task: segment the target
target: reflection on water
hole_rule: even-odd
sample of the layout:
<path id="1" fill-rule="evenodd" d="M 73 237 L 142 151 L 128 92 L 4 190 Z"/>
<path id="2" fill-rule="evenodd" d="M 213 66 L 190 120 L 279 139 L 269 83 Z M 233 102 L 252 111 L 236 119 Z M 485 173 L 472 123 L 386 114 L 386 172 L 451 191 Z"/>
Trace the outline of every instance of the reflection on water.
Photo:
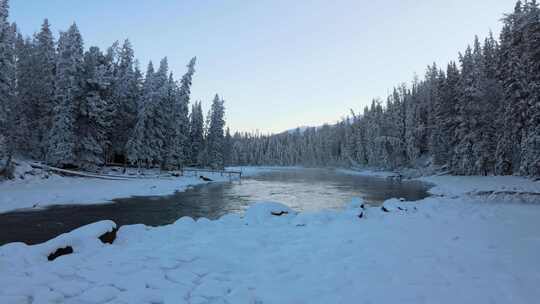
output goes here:
<path id="1" fill-rule="evenodd" d="M 172 223 L 182 216 L 203 217 L 214 219 L 231 212 L 241 213 L 254 201 L 268 200 L 282 202 L 299 211 L 312 211 L 330 208 L 342 208 L 354 197 L 360 197 L 371 203 L 376 204 L 393 197 L 402 197 L 408 200 L 418 200 L 427 197 L 426 185 L 416 182 L 401 182 L 377 178 L 346 175 L 329 170 L 317 169 L 291 169 L 269 172 L 252 178 L 244 179 L 240 182 L 202 185 L 173 195 L 160 197 L 138 197 L 115 200 L 116 204 L 77 206 L 64 206 L 52 207 L 42 211 L 20 212 L 0 214 L 0 245 L 16 241 L 21 241 L 31 244 L 42 242 L 83 225 L 105 219 L 110 219 L 121 225 L 141 223 L 154 226 L 163 225 Z"/>

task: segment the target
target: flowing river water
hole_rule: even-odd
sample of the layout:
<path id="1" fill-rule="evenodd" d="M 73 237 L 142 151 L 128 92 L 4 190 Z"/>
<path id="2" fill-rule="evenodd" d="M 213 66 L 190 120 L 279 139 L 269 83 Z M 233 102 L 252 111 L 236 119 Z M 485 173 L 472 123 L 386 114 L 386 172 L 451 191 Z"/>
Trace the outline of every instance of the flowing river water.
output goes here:
<path id="1" fill-rule="evenodd" d="M 170 224 L 183 216 L 189 216 L 195 218 L 205 217 L 211 219 L 216 219 L 227 213 L 241 213 L 254 201 L 275 201 L 283 203 L 298 211 L 315 211 L 325 209 L 340 209 L 347 205 L 353 198 L 358 197 L 372 204 L 379 204 L 390 198 L 404 198 L 409 201 L 419 200 L 428 196 L 426 184 L 412 181 L 399 181 L 388 179 L 344 174 L 334 170 L 316 169 L 284 169 L 271 171 L 230 183 L 213 183 L 194 187 L 182 192 L 167 196 L 151 197 L 137 197 L 116 199 L 113 204 L 106 204 L 71 206 L 55 206 L 39 211 L 15 212 L 0 214 L 0 245 L 15 241 L 30 244 L 41 243 L 63 233 L 84 225 L 101 220 L 108 219 L 115 221 L 118 225 L 143 224 L 154 226 Z"/>

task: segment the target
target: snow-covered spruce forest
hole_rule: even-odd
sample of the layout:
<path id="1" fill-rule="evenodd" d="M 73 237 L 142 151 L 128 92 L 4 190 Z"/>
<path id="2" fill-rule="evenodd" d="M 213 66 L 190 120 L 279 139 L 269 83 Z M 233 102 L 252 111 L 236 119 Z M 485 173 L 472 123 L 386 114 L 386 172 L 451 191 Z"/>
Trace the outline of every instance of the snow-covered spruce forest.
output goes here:
<path id="1" fill-rule="evenodd" d="M 428 66 L 424 79 L 414 79 L 411 85 L 400 84 L 386 100 L 375 99 L 361 114 L 354 114 L 337 124 L 286 132 L 269 136 L 257 134 L 235 134 L 234 139 L 232 163 L 244 165 L 251 164 L 325 166 L 370 166 L 390 169 L 428 165 L 448 171 L 454 174 L 479 175 L 489 174 L 508 175 L 540 176 L 540 12 L 536 1 L 517 1 L 514 12 L 503 17 L 504 26 L 498 40 L 490 34 L 482 43 L 478 37 L 459 57 L 459 62 L 450 62 L 444 69 L 435 64 Z"/>
<path id="2" fill-rule="evenodd" d="M 45 161 L 51 165 L 61 167 L 76 167 L 92 171 L 107 163 L 116 162 L 147 166 L 159 166 L 166 169 L 175 169 L 187 165 L 223 167 L 224 115 L 224 101 L 216 94 L 205 122 L 200 102 L 194 102 L 189 113 L 190 88 L 195 70 L 195 57 L 189 61 L 186 72 L 178 82 L 168 68 L 167 57 L 161 60 L 156 70 L 151 61 L 144 75 L 140 71 L 130 42 L 115 43 L 104 52 L 97 47 L 83 48 L 83 39 L 75 23 L 56 40 L 46 19 L 43 23 L 41 30 L 32 37 L 24 37 L 18 32 L 16 24 L 8 23 L 8 0 L 0 0 L 0 170 L 6 171 L 14 155 Z"/>
<path id="3" fill-rule="evenodd" d="M 415 78 L 411 85 L 399 84 L 385 100 L 376 99 L 361 113 L 354 113 L 336 124 L 269 135 L 254 133 L 236 133 L 232 136 L 225 129 L 223 100 L 217 94 L 205 119 L 200 102 L 193 103 L 190 110 L 190 88 L 195 69 L 195 58 L 188 62 L 187 72 L 177 82 L 168 69 L 167 59 L 162 59 L 156 70 L 150 61 L 144 75 L 140 70 L 129 41 L 114 44 L 104 52 L 95 46 L 84 50 L 83 39 L 75 24 L 55 38 L 46 19 L 41 30 L 32 37 L 23 37 L 8 20 L 8 0 L 0 0 L 0 170 L 6 171 L 14 155 L 40 160 L 59 167 L 77 167 L 91 171 L 110 162 L 175 169 L 185 166 L 221 167 L 230 165 L 368 166 L 389 169 L 426 166 L 456 174 L 476 175 L 481 174 L 540 176 L 540 9 L 535 1 L 518 1 L 513 12 L 503 17 L 504 26 L 498 40 L 490 34 L 483 42 L 478 38 L 460 55 L 458 62 L 451 62 L 444 68 L 433 64 L 429 66 L 423 79 Z"/>

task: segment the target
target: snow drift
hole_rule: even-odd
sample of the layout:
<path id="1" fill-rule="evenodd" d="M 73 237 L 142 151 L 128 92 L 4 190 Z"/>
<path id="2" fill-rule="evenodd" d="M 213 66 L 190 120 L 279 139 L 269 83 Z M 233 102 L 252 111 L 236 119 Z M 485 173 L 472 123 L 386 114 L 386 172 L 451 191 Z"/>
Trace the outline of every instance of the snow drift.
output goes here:
<path id="1" fill-rule="evenodd" d="M 84 227 L 40 245 L 8 244 L 0 248 L 0 303 L 333 303 L 534 303 L 540 296 L 540 266 L 537 255 L 540 250 L 540 209 L 538 205 L 487 204 L 470 200 L 433 197 L 418 203 L 390 200 L 385 203 L 386 213 L 379 207 L 369 207 L 360 200 L 354 200 L 346 210 L 297 214 L 282 204 L 265 202 L 254 204 L 243 216 L 231 214 L 216 220 L 182 218 L 171 225 L 153 228 L 142 225 L 121 226 L 113 244 L 103 244 L 96 236 L 113 228 L 114 224 L 107 221 Z M 52 250 L 66 245 L 73 246 L 74 252 L 49 262 L 45 256 Z"/>

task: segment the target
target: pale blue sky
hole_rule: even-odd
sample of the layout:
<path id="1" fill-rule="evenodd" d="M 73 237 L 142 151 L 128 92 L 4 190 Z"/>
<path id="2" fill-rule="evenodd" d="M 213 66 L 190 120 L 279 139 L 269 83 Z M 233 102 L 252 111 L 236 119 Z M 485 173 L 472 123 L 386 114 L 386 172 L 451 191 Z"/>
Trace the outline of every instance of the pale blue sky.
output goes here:
<path id="1" fill-rule="evenodd" d="M 192 93 L 193 100 L 202 100 L 206 109 L 216 91 L 226 100 L 228 125 L 234 130 L 248 131 L 277 132 L 303 125 L 318 125 L 326 122 L 333 123 L 353 109 L 360 110 L 375 97 L 384 97 L 394 85 L 410 81 L 415 73 L 422 75 L 427 64 L 434 61 L 443 64 L 455 59 L 476 34 L 483 37 L 491 30 L 498 35 L 502 14 L 512 11 L 515 0 L 451 0 L 445 1 L 423 0 L 406 0 L 366 1 L 362 0 L 306 1 L 224 1 L 194 0 L 189 1 L 101 0 L 11 0 L 11 20 L 16 21 L 24 34 L 30 34 L 37 30 L 45 17 L 49 18 L 56 34 L 76 20 L 87 46 L 95 45 L 105 48 L 117 40 L 130 39 L 144 71 L 150 58 L 157 63 L 162 56 L 168 56 L 170 65 L 178 79 L 184 73 L 188 60 L 196 54 L 198 62 Z"/>

